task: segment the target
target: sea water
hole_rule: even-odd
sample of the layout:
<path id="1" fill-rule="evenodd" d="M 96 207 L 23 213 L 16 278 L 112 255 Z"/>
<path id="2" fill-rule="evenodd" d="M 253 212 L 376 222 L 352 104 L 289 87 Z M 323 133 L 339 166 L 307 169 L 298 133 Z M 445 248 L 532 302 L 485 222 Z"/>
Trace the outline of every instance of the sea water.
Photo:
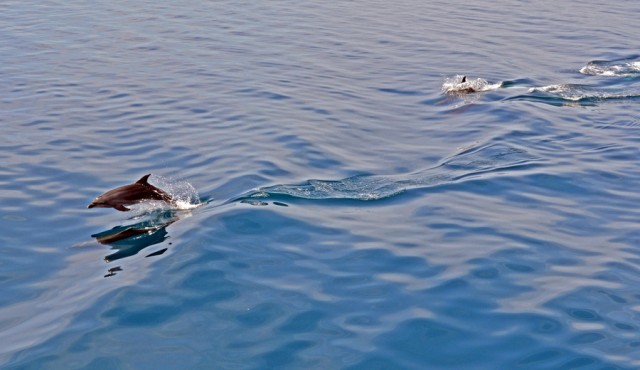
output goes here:
<path id="1" fill-rule="evenodd" d="M 288 1 L 10 1 L 0 6 L 0 368 L 14 369 L 638 369 L 640 365 L 640 59 L 638 45 L 639 2 L 405 1 L 304 2 Z M 133 182 L 151 172 L 151 182 L 183 200 L 180 208 L 143 204 L 128 212 L 86 208 L 93 198 L 110 189 Z M 459 87 L 463 75 L 471 85 Z"/>

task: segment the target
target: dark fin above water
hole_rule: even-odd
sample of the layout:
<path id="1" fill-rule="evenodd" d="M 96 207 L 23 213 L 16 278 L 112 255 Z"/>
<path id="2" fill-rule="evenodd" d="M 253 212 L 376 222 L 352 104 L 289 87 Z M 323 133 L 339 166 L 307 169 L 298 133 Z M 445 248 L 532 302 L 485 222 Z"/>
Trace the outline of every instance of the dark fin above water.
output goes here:
<path id="1" fill-rule="evenodd" d="M 150 175 L 149 173 L 141 178 L 135 183 L 139 184 L 146 185 L 148 184 L 148 179 Z"/>
<path id="2" fill-rule="evenodd" d="M 462 77 L 461 83 L 465 83 L 467 78 L 466 75 Z"/>

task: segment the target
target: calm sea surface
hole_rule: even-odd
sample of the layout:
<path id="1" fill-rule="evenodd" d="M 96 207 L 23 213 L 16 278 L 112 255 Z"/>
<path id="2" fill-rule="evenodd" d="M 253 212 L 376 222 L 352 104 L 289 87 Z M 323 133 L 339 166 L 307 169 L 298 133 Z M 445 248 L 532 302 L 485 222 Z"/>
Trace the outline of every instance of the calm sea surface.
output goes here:
<path id="1" fill-rule="evenodd" d="M 637 1 L 327 1 L 8 1 L 0 3 L 0 365 L 1 369 L 636 369 L 640 368 L 640 51 Z M 152 183 L 199 206 L 189 210 L 140 205 L 131 212 L 86 208 L 94 197 L 116 186 L 132 183 L 149 172 Z M 460 91 L 462 76 L 479 92 Z"/>

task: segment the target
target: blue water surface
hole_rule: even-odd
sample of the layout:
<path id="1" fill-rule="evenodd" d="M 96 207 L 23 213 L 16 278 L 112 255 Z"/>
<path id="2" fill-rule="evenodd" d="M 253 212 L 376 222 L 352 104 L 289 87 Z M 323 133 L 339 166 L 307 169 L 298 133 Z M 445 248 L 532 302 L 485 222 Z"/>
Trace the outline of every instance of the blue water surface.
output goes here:
<path id="1" fill-rule="evenodd" d="M 640 54 L 638 47 L 638 1 L 525 2 L 401 1 L 310 2 L 283 1 L 8 1 L 0 4 L 0 282 L 0 368 L 15 369 L 638 369 L 640 364 Z M 99 194 L 149 174 L 152 182 L 175 195 L 195 196 L 186 183 L 198 190 L 199 207 L 175 209 L 146 205 L 127 213 L 85 207 Z M 478 92 L 459 89 L 464 74 Z"/>

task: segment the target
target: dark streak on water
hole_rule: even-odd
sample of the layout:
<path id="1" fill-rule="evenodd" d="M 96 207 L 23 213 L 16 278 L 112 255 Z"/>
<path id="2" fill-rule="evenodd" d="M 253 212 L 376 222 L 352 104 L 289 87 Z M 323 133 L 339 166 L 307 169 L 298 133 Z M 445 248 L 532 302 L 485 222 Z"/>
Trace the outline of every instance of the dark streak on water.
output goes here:
<path id="1" fill-rule="evenodd" d="M 500 1 L 482 5 L 457 2 L 210 2 L 186 1 L 167 3 L 143 1 L 88 3 L 69 1 L 8 1 L 0 4 L 0 210 L 0 367 L 11 369 L 171 368 L 176 369 L 479 369 L 635 369 L 640 367 L 640 108 L 640 60 L 637 48 L 637 2 L 606 3 L 591 1 L 577 3 Z M 85 208 L 101 192 L 149 173 L 188 181 L 198 189 L 203 205 L 188 211 L 143 207 L 133 214 Z M 487 92 L 442 94 L 444 82 L 461 74 L 487 81 Z"/>

